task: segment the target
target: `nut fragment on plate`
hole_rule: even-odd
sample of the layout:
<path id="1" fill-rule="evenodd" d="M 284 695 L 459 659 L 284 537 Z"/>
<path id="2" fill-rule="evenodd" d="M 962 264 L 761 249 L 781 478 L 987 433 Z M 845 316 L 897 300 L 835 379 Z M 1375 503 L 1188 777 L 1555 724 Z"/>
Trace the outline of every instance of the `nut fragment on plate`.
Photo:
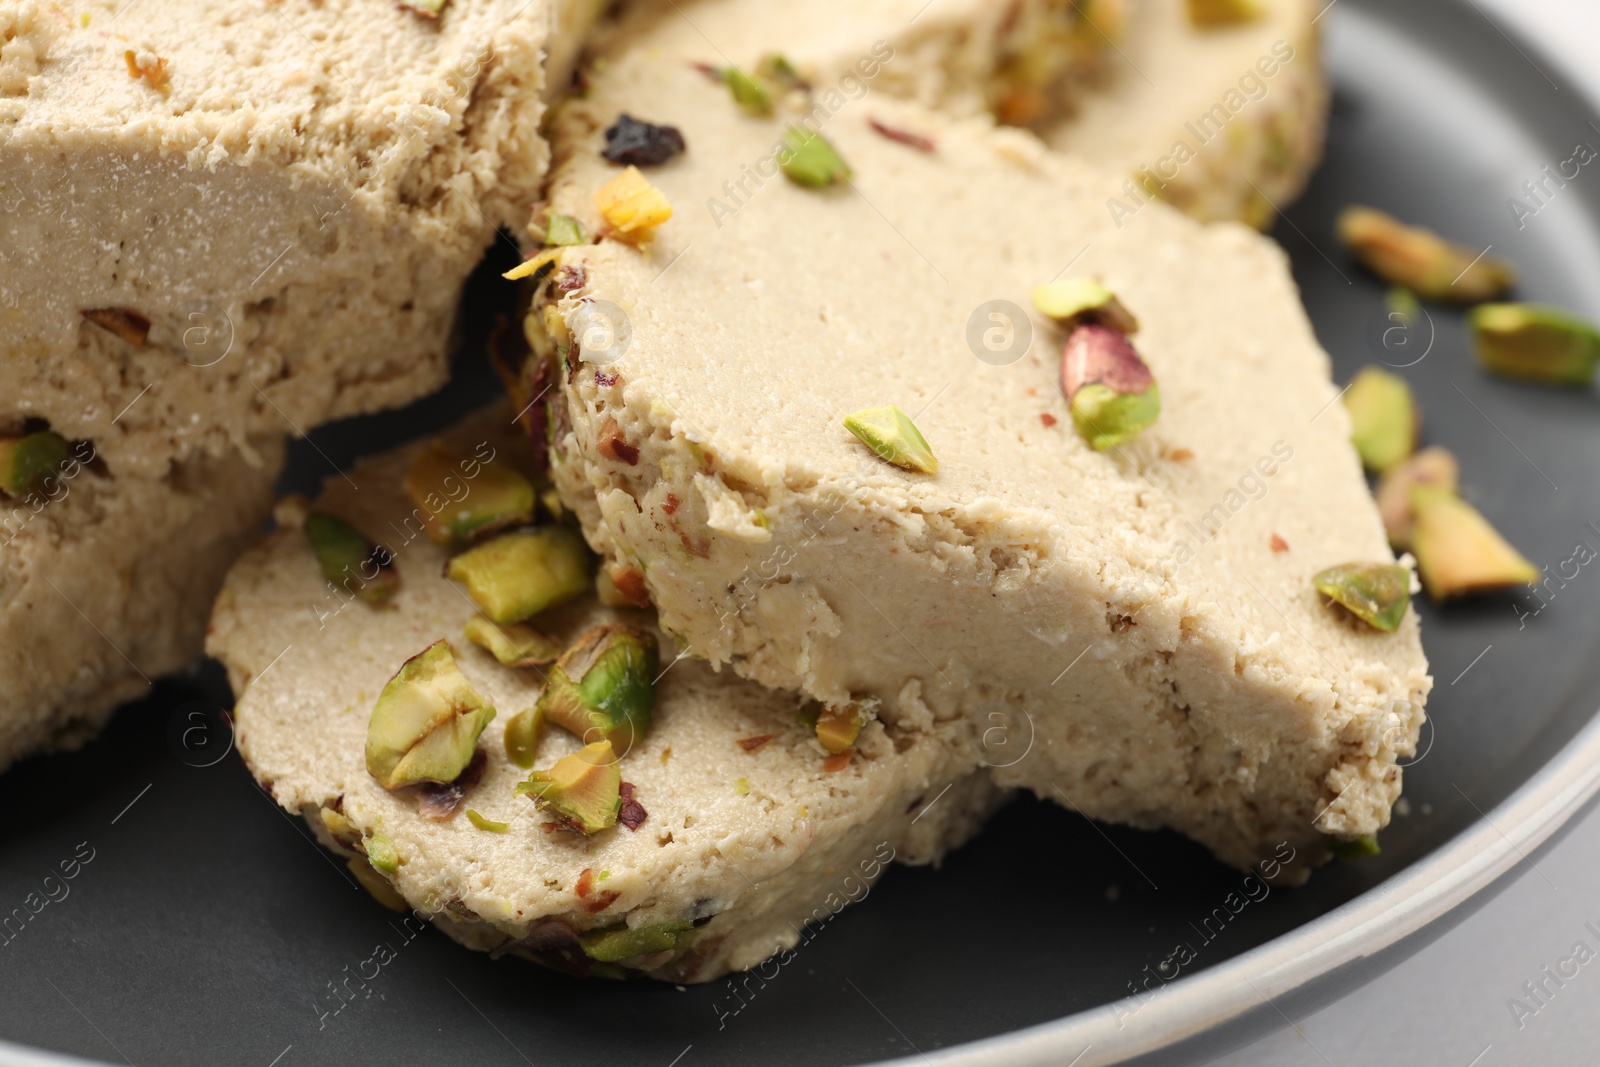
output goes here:
<path id="1" fill-rule="evenodd" d="M 1418 452 L 1400 464 L 1389 469 L 1380 478 L 1376 492 L 1376 499 L 1391 546 L 1398 551 L 1411 548 L 1413 531 L 1412 490 L 1419 485 L 1431 485 L 1455 493 L 1459 488 L 1459 463 L 1451 452 L 1440 446 L 1432 446 Z"/>
<path id="2" fill-rule="evenodd" d="M 1478 249 L 1453 243 L 1427 229 L 1409 226 L 1384 213 L 1368 207 L 1354 206 L 1346 208 L 1338 218 L 1337 229 L 1340 239 L 1366 268 L 1382 279 L 1428 299 L 1447 302 L 1474 303 L 1499 298 L 1515 284 L 1516 273 L 1513 264 Z"/>
<path id="3" fill-rule="evenodd" d="M 1425 589 L 1433 600 L 1443 600 L 1540 581 L 1540 571 L 1505 540 L 1477 510 L 1446 487 L 1422 484 L 1413 487 L 1411 495 L 1413 515 L 1412 546 Z"/>
<path id="4" fill-rule="evenodd" d="M 1399 376 L 1374 366 L 1369 366 L 1358 372 L 1342 398 L 1351 418 L 1351 440 L 1366 469 L 1382 472 L 1405 460 L 1415 450 L 1421 431 L 1420 410 L 1406 381 Z"/>
<path id="5" fill-rule="evenodd" d="M 1600 332 L 1592 323 L 1557 308 L 1526 304 L 1485 304 L 1473 309 L 1468 317 L 1478 361 L 1486 370 L 1509 377 L 1548 384 L 1580 386 L 1590 384 L 1600 363 Z"/>
<path id="6" fill-rule="evenodd" d="M 399 588 L 400 576 L 393 553 L 387 547 L 370 541 L 343 518 L 318 510 L 310 510 L 305 517 L 303 527 L 326 581 L 372 605 L 381 605 L 390 600 Z"/>

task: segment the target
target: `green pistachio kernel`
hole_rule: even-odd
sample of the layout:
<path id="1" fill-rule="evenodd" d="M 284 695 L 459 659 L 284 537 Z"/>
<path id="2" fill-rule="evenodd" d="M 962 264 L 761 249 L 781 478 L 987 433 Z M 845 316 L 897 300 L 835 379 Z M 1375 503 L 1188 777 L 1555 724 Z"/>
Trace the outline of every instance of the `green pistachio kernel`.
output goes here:
<path id="1" fill-rule="evenodd" d="M 1393 564 L 1369 563 L 1347 563 L 1322 570 L 1313 577 L 1313 584 L 1317 590 L 1377 630 L 1390 633 L 1397 630 L 1409 604 L 1411 575 L 1407 568 Z"/>
<path id="2" fill-rule="evenodd" d="M 1600 361 L 1600 331 L 1588 322 L 1559 309 L 1529 304 L 1504 303 L 1482 305 L 1471 310 L 1468 319 L 1478 360 L 1485 369 L 1509 377 L 1548 384 L 1583 386 L 1590 382 Z"/>
<path id="3" fill-rule="evenodd" d="M 554 526 L 531 530 L 520 530 L 500 536 L 450 559 L 446 576 L 464 583 L 472 599 L 489 619 L 497 623 L 520 622 L 548 608 L 564 602 L 588 590 L 592 581 L 590 556 L 580 536 L 566 527 Z"/>
<path id="4" fill-rule="evenodd" d="M 622 624 L 605 624 L 589 629 L 566 651 L 551 669 L 535 709 L 546 719 L 587 742 L 605 738 L 618 753 L 626 754 L 650 727 L 654 698 L 654 682 L 659 669 L 659 654 L 655 638 L 647 632 Z"/>
<path id="5" fill-rule="evenodd" d="M 534 764 L 539 743 L 543 733 L 544 722 L 542 710 L 536 705 L 512 717 L 507 723 L 504 733 L 504 745 L 509 759 L 516 765 L 525 769 L 531 769 Z"/>
<path id="6" fill-rule="evenodd" d="M 490 652 L 501 665 L 518 668 L 543 665 L 558 659 L 561 649 L 557 642 L 526 623 L 496 623 L 480 613 L 470 619 L 464 629 L 465 637 Z"/>
<path id="7" fill-rule="evenodd" d="M 1349 840 L 1330 838 L 1327 843 L 1330 850 L 1338 860 L 1349 862 L 1380 854 L 1381 850 L 1376 834 L 1370 834 Z"/>
<path id="8" fill-rule="evenodd" d="M 471 824 L 480 830 L 500 834 L 510 831 L 510 824 L 489 819 L 473 809 L 468 808 L 466 813 Z"/>
<path id="9" fill-rule="evenodd" d="M 1095 279 L 1084 277 L 1078 277 L 1036 286 L 1032 291 L 1032 301 L 1040 313 L 1071 328 L 1083 323 L 1096 323 L 1129 335 L 1138 332 L 1138 320 L 1120 303 L 1113 292 Z"/>
<path id="10" fill-rule="evenodd" d="M 933 475 L 938 469 L 938 461 L 927 442 L 909 417 L 895 405 L 859 410 L 846 417 L 843 423 L 845 427 L 884 460 L 899 467 Z"/>
<path id="11" fill-rule="evenodd" d="M 62 436 L 49 430 L 25 435 L 0 438 L 0 489 L 11 496 L 22 497 L 32 494 L 43 496 L 48 495 L 49 481 L 59 478 L 62 466 L 68 459 L 68 443 Z"/>
<path id="12" fill-rule="evenodd" d="M 343 519 L 322 511 L 311 511 L 305 517 L 303 530 L 313 549 L 325 579 L 332 584 L 349 590 L 364 601 L 375 605 L 387 602 L 400 586 L 400 575 L 394 564 L 393 554 L 386 547 L 374 544 Z"/>
<path id="13" fill-rule="evenodd" d="M 368 861 L 375 869 L 388 875 L 397 873 L 401 860 L 397 851 L 388 838 L 381 834 L 375 834 L 365 839 L 364 845 Z"/>
<path id="14" fill-rule="evenodd" d="M 618 759 L 609 741 L 601 740 L 557 761 L 549 770 L 534 772 L 514 789 L 517 796 L 531 796 L 537 803 L 567 821 L 569 825 L 589 836 L 615 824 L 621 807 L 621 775 Z"/>
<path id="15" fill-rule="evenodd" d="M 403 481 L 407 492 L 422 517 L 424 528 L 431 540 L 443 544 L 462 544 L 496 531 L 532 522 L 536 497 L 530 480 L 501 459 L 482 460 L 434 441 L 417 453 Z"/>
<path id="16" fill-rule="evenodd" d="M 1160 414 L 1159 388 L 1153 384 L 1141 394 L 1120 395 L 1103 383 L 1092 383 L 1080 388 L 1074 395 L 1071 405 L 1071 413 L 1075 427 L 1095 451 L 1104 451 L 1127 441 L 1155 422 Z"/>
<path id="17" fill-rule="evenodd" d="M 665 923 L 631 928 L 625 925 L 614 926 L 587 932 L 579 935 L 580 944 L 585 954 L 596 961 L 614 963 L 638 957 L 675 949 L 695 929 L 691 920 L 675 920 Z"/>
<path id="18" fill-rule="evenodd" d="M 587 243 L 581 224 L 574 216 L 562 214 L 550 214 L 547 223 L 544 243 L 546 247 L 559 247 L 581 245 Z"/>
<path id="19" fill-rule="evenodd" d="M 1541 581 L 1541 572 L 1504 539 L 1481 514 L 1449 488 L 1419 483 L 1411 489 L 1412 521 L 1411 539 L 1423 584 L 1432 599 L 1441 600 Z"/>
<path id="20" fill-rule="evenodd" d="M 495 709 L 476 692 L 457 666 L 448 642 L 441 640 L 407 661 L 382 689 L 369 722 L 365 752 L 367 770 L 388 790 L 424 782 L 452 782 L 471 762 L 479 735 L 495 715 Z"/>
<path id="21" fill-rule="evenodd" d="M 780 168 L 787 177 L 798 184 L 813 187 L 823 187 L 847 181 L 854 173 L 830 142 L 820 135 L 792 125 L 784 136 L 786 151 L 780 156 Z"/>
<path id="22" fill-rule="evenodd" d="M 1409 386 L 1403 378 L 1375 366 L 1370 366 L 1357 373 L 1343 397 L 1351 419 L 1351 439 L 1365 467 L 1376 472 L 1383 472 L 1399 464 L 1414 452 L 1420 433 L 1420 417 Z"/>
<path id="23" fill-rule="evenodd" d="M 727 86 L 733 99 L 740 109 L 751 115 L 766 115 L 772 112 L 772 95 L 766 87 L 737 68 L 731 66 L 720 71 L 720 77 Z"/>

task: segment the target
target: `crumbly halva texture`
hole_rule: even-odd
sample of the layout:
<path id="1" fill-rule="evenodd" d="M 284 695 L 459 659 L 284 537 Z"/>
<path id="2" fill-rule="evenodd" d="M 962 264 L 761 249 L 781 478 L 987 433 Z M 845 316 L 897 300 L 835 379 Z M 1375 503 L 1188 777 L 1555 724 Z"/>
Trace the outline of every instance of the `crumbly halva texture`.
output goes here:
<path id="1" fill-rule="evenodd" d="M 212 0 L 128 4 L 115 0 L 22 0 L 0 7 L 0 201 L 6 209 L 8 254 L 0 263 L 0 424 L 41 417 L 68 437 L 93 439 L 111 471 L 160 478 L 176 460 L 249 448 L 254 435 L 301 433 L 322 421 L 405 403 L 444 382 L 460 288 L 499 225 L 522 225 L 548 168 L 549 150 L 538 132 L 548 97 L 567 86 L 579 41 L 601 0 L 452 0 L 434 20 L 399 5 L 368 0 L 297 0 L 251 5 Z"/>
<path id="2" fill-rule="evenodd" d="M 828 753 L 796 718 L 803 702 L 675 657 L 664 634 L 652 726 L 621 759 L 621 776 L 645 815 L 635 831 L 620 823 L 591 836 L 549 827 L 554 817 L 512 791 L 528 773 L 506 757 L 506 726 L 540 696 L 541 670 L 507 668 L 461 635 L 476 610 L 461 589 L 440 575 L 447 552 L 420 535 L 421 524 L 400 487 L 415 446 L 364 463 L 351 473 L 360 490 L 334 478 L 319 505 L 389 543 L 403 580 L 389 607 L 377 609 L 332 594 L 300 530 L 281 528 L 237 564 L 217 602 L 208 649 L 227 666 L 236 693 L 237 745 L 253 774 L 284 808 L 305 816 L 329 847 L 357 856 L 381 836 L 399 857 L 392 887 L 448 935 L 472 948 L 540 957 L 572 946 L 572 932 L 697 924 L 673 953 L 632 963 L 654 977 L 681 982 L 706 981 L 795 945 L 805 924 L 859 898 L 890 860 L 928 864 L 971 835 L 1001 795 L 966 756 L 914 731 L 869 724 L 844 769 L 828 770 Z M 402 662 L 444 637 L 461 670 L 497 713 L 478 741 L 487 766 L 455 815 L 442 821 L 421 816 L 414 796 L 381 788 L 364 764 L 363 747 L 375 699 Z M 658 633 L 648 612 L 606 609 L 587 598 L 539 616 L 539 626 L 566 643 L 597 623 L 621 621 Z M 486 440 L 507 458 L 518 452 L 509 410 L 496 409 L 451 432 L 452 442 L 471 452 Z M 542 769 L 580 747 L 578 739 L 547 725 L 534 762 Z M 322 809 L 339 813 L 329 830 Z M 562 966 L 587 958 L 570 951 Z"/>
<path id="3" fill-rule="evenodd" d="M 1315 21 L 1324 5 L 1313 0 L 1267 0 L 1261 19 L 1223 27 L 1197 28 L 1186 15 L 1187 0 L 1134 0 L 1129 7 L 1127 32 L 1116 53 L 1105 58 L 1103 81 L 1078 99 L 1076 113 L 1047 127 L 1041 136 L 1053 148 L 1123 174 L 1133 184 L 1115 192 L 1103 208 L 1126 220 L 1156 196 L 1203 220 L 1236 219 L 1264 228 L 1276 220 L 1276 211 L 1299 195 L 1321 157 L 1329 100 Z"/>
<path id="4" fill-rule="evenodd" d="M 149 680 L 183 669 L 201 656 L 208 609 L 231 563 L 257 538 L 267 517 L 273 483 L 284 459 L 281 437 L 253 442 L 261 464 L 253 466 L 237 454 L 221 460 L 197 457 L 178 465 L 163 479 L 119 478 L 108 474 L 87 442 L 78 442 L 42 493 L 0 498 L 0 670 L 8 680 L 0 697 L 0 770 L 30 752 L 73 748 L 92 737 L 118 705 L 149 692 Z"/>
<path id="5" fill-rule="evenodd" d="M 641 578 L 666 627 L 695 655 L 767 685 L 834 703 L 874 696 L 884 719 L 983 747 L 1008 738 L 999 782 L 1025 786 L 1100 819 L 1181 830 L 1243 867 L 1287 841 L 1314 862 L 1325 836 L 1356 838 L 1385 826 L 1431 685 L 1413 614 L 1390 636 L 1357 625 L 1319 598 L 1310 577 L 1339 562 L 1394 560 L 1348 438 L 1350 428 L 1279 248 L 1238 224 L 1202 226 L 1155 202 L 1119 229 L 1102 206 L 1121 178 L 1048 153 L 1030 136 L 881 101 L 835 116 L 823 131 L 855 172 L 848 187 L 819 190 L 766 179 L 728 211 L 722 183 L 773 144 L 783 120 L 755 122 L 716 101 L 719 88 L 656 55 L 646 37 L 557 115 L 551 208 L 603 233 L 591 195 L 616 172 L 598 156 L 601 129 L 621 110 L 680 125 L 690 151 L 650 173 L 677 213 L 643 249 L 609 240 L 561 250 L 539 301 L 556 301 L 553 335 L 542 307 L 528 321 L 535 349 L 560 351 L 566 403 L 553 411 L 555 479 L 595 548 Z M 1097 454 L 1074 431 L 1058 386 L 1062 332 L 1028 310 L 1030 289 L 1068 272 L 1100 279 L 1141 325 L 1134 341 L 1162 388 L 1161 418 L 1132 441 Z M 907 472 L 883 462 L 840 426 L 844 414 L 888 403 L 910 413 L 940 461 L 936 475 Z M 874 121 L 932 140 L 932 153 L 881 135 Z"/>

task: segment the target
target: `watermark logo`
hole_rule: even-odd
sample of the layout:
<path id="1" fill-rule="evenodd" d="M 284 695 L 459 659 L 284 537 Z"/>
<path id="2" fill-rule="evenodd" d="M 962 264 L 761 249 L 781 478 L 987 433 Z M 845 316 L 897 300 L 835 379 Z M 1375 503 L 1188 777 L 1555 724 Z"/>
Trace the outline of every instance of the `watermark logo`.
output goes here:
<path id="1" fill-rule="evenodd" d="M 178 707 L 169 717 L 167 725 L 167 739 L 169 748 L 180 761 L 191 767 L 203 768 L 213 766 L 226 757 L 233 748 L 234 734 L 231 717 L 228 712 L 212 702 L 194 699 Z"/>
<path id="2" fill-rule="evenodd" d="M 968 347 L 980 361 L 997 367 L 1013 364 L 1025 356 L 1031 347 L 1033 336 L 1032 322 L 1026 312 L 1016 303 L 1001 298 L 985 302 L 974 309 L 967 322 L 965 334 Z"/>

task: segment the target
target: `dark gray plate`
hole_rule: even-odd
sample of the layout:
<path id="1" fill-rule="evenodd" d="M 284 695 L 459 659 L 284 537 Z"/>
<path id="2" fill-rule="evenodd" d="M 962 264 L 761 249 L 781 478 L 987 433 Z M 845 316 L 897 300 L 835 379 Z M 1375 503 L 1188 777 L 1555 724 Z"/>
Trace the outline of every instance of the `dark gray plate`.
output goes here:
<path id="1" fill-rule="evenodd" d="M 1018 800 L 940 872 L 893 869 L 864 904 L 840 914 L 775 975 L 690 988 L 577 982 L 513 960 L 495 962 L 398 925 L 256 787 L 227 749 L 227 687 L 214 667 L 187 681 L 162 683 L 82 753 L 27 762 L 0 780 L 0 913 L 58 896 L 0 940 L 2 1062 L 65 1062 L 18 1046 L 139 1064 L 620 1063 L 712 1065 L 857 1063 L 914 1054 L 947 1063 L 1098 1063 L 1164 1049 L 1167 1062 L 1214 1052 L 1329 998 L 1433 934 L 1548 837 L 1593 793 L 1600 767 L 1600 565 L 1581 568 L 1536 616 L 1532 594 L 1444 610 L 1419 605 L 1438 683 L 1423 755 L 1405 779 L 1410 811 L 1385 832 L 1382 857 L 1324 871 L 1303 891 L 1274 891 L 1207 935 L 1199 926 L 1242 880 L 1175 835 L 1098 828 L 1049 804 Z M 1277 228 L 1341 378 L 1377 359 L 1405 367 L 1429 417 L 1429 435 L 1461 456 L 1469 493 L 1525 553 L 1554 572 L 1580 542 L 1600 549 L 1600 409 L 1590 392 L 1557 392 L 1488 380 L 1469 365 L 1460 314 L 1436 308 L 1407 348 L 1383 345 L 1380 286 L 1351 265 L 1330 238 L 1333 215 L 1346 201 L 1368 201 L 1516 259 L 1524 269 L 1523 294 L 1595 314 L 1600 283 L 1600 178 L 1585 172 L 1519 230 L 1504 202 L 1522 183 L 1600 134 L 1557 66 L 1454 0 L 1344 0 L 1325 21 L 1338 90 L 1327 164 L 1308 195 Z M 311 490 L 329 468 L 443 424 L 496 392 L 480 361 L 482 334 L 469 329 L 460 376 L 445 394 L 409 410 L 328 428 L 296 451 L 292 485 Z M 1154 995 L 1120 1003 L 1180 941 L 1198 953 L 1186 974 Z M 467 322 L 484 322 L 502 292 L 484 271 Z M 75 854 L 92 857 L 62 889 L 45 877 Z M 380 968 L 371 960 L 382 943 L 395 957 Z"/>

